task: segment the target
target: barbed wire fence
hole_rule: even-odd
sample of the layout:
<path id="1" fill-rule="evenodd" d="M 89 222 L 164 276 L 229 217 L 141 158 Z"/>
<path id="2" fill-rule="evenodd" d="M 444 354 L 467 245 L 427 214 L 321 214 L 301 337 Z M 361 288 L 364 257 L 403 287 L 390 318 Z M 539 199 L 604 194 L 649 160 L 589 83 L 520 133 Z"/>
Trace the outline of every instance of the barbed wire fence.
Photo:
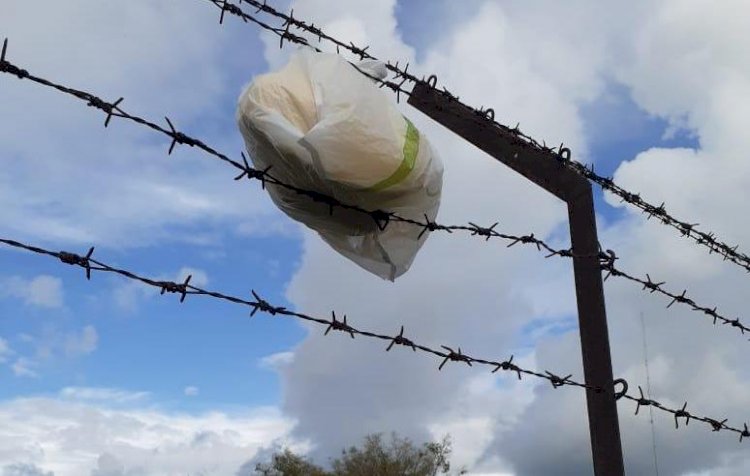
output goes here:
<path id="1" fill-rule="evenodd" d="M 238 159 L 234 159 L 202 141 L 177 129 L 169 117 L 165 117 L 166 124 L 162 126 L 148 119 L 129 113 L 122 108 L 123 97 L 109 102 L 89 92 L 62 85 L 35 75 L 7 60 L 8 39 L 5 39 L 0 57 L 0 72 L 50 88 L 83 101 L 88 105 L 105 113 L 104 127 L 108 127 L 113 118 L 123 118 L 171 138 L 167 153 L 171 155 L 178 144 L 196 148 L 241 172 L 234 179 L 238 181 L 244 179 L 259 181 L 262 187 L 276 186 L 289 190 L 327 207 L 331 216 L 338 209 L 350 210 L 370 216 L 379 229 L 383 230 L 391 223 L 397 222 L 415 226 L 415 237 L 421 238 L 424 233 L 438 231 L 448 233 L 459 232 L 485 240 L 498 239 L 505 241 L 508 248 L 520 244 L 533 246 L 548 258 L 554 256 L 568 258 L 576 257 L 572 250 L 556 248 L 532 234 L 516 235 L 498 231 L 499 221 L 490 226 L 481 226 L 472 222 L 464 225 L 449 225 L 430 220 L 427 216 L 420 220 L 383 210 L 369 210 L 355 204 L 343 202 L 332 196 L 317 191 L 307 190 L 285 182 L 273 176 L 270 168 L 262 170 L 250 166 L 244 153 L 240 153 Z M 619 257 L 614 251 L 601 249 L 597 254 L 602 271 L 606 272 L 605 281 L 611 276 L 625 279 L 641 286 L 644 292 L 656 293 L 669 298 L 668 309 L 677 303 L 706 316 L 715 325 L 719 323 L 735 328 L 742 334 L 750 330 L 739 317 L 731 318 L 719 312 L 718 308 L 699 304 L 687 294 L 687 289 L 679 293 L 665 288 L 666 282 L 652 279 L 650 272 L 640 277 L 619 268 L 615 263 Z"/>
<path id="2" fill-rule="evenodd" d="M 330 318 L 323 318 L 292 310 L 270 303 L 252 289 L 251 300 L 216 291 L 209 290 L 190 284 L 192 276 L 188 275 L 183 282 L 166 281 L 142 276 L 129 270 L 112 266 L 94 257 L 94 247 L 89 248 L 85 255 L 64 251 L 55 251 L 5 238 L 0 238 L 0 244 L 10 247 L 57 259 L 61 263 L 82 268 L 88 281 L 97 272 L 114 274 L 159 289 L 161 295 L 174 294 L 179 295 L 179 302 L 183 303 L 188 296 L 202 296 L 250 308 L 251 319 L 259 312 L 272 317 L 288 317 L 325 327 L 324 336 L 328 336 L 332 331 L 345 334 L 352 339 L 359 336 L 388 343 L 384 351 L 389 352 L 397 345 L 410 349 L 415 353 L 425 354 L 439 361 L 438 370 L 442 370 L 448 363 L 463 363 L 470 367 L 477 365 L 491 368 L 492 373 L 502 372 L 515 374 L 519 380 L 527 376 L 547 381 L 555 389 L 566 386 L 581 388 L 599 393 L 606 390 L 601 387 L 588 385 L 574 380 L 572 374 L 562 376 L 549 370 L 537 371 L 518 366 L 512 354 L 507 360 L 495 360 L 473 356 L 463 351 L 460 346 L 442 345 L 438 348 L 425 345 L 405 336 L 405 328 L 401 325 L 398 334 L 389 335 L 357 328 L 352 325 L 346 314 L 332 310 Z M 616 379 L 614 384 L 622 389 L 612 389 L 617 400 L 624 399 L 634 403 L 636 416 L 644 405 L 672 415 L 675 422 L 675 428 L 679 428 L 679 420 L 683 418 L 686 427 L 691 420 L 701 421 L 713 432 L 725 431 L 737 434 L 740 442 L 750 437 L 750 431 L 745 423 L 741 428 L 727 424 L 728 418 L 720 419 L 704 416 L 688 411 L 686 401 L 681 408 L 672 408 L 654 399 L 646 398 L 640 386 L 638 394 L 629 393 L 628 383 L 623 379 Z"/>
<path id="3" fill-rule="evenodd" d="M 367 210 L 355 204 L 344 203 L 333 197 L 287 184 L 273 176 L 270 169 L 261 170 L 251 167 L 243 153 L 240 160 L 231 158 L 198 139 L 178 130 L 167 116 L 165 126 L 126 112 L 122 107 L 123 97 L 110 103 L 90 93 L 61 85 L 33 74 L 6 59 L 8 43 L 4 41 L 0 58 L 0 72 L 39 84 L 77 98 L 106 114 L 104 124 L 107 128 L 113 118 L 123 118 L 167 136 L 171 139 L 167 154 L 172 153 L 177 145 L 195 147 L 238 170 L 235 180 L 249 179 L 259 181 L 262 187 L 277 186 L 295 192 L 327 207 L 332 215 L 337 208 L 351 210 L 369 215 L 381 230 L 391 223 L 400 222 L 414 226 L 418 237 L 429 231 L 460 232 L 486 240 L 501 239 L 510 247 L 520 243 L 534 246 L 548 257 L 556 256 L 570 258 L 575 256 L 570 249 L 556 249 L 532 234 L 514 235 L 497 231 L 498 222 L 486 228 L 470 222 L 466 225 L 444 225 L 426 218 L 422 220 L 401 216 L 385 210 Z M 115 268 L 93 257 L 94 247 L 85 256 L 63 251 L 57 252 L 1 237 L 0 244 L 58 259 L 62 263 L 83 268 L 88 279 L 96 272 L 113 273 L 159 289 L 162 294 L 178 294 L 182 303 L 189 294 L 203 296 L 249 307 L 251 317 L 259 312 L 272 316 L 295 318 L 325 327 L 324 336 L 332 331 L 388 342 L 387 352 L 397 344 L 440 360 L 439 369 L 452 362 L 491 367 L 493 373 L 500 371 L 515 373 L 520 381 L 524 375 L 548 381 L 554 388 L 570 386 L 597 392 L 606 390 L 575 381 L 570 374 L 563 377 L 553 372 L 526 369 L 514 363 L 512 354 L 508 360 L 498 361 L 470 356 L 458 347 L 443 346 L 436 348 L 417 343 L 404 335 L 404 326 L 395 336 L 357 329 L 349 323 L 345 314 L 340 319 L 333 310 L 329 319 L 313 316 L 274 305 L 252 292 L 253 299 L 245 299 L 191 285 L 190 276 L 183 282 L 162 281 L 141 276 L 126 269 Z M 667 213 L 664 204 L 656 207 L 615 184 L 612 179 L 596 175 L 594 169 L 571 159 L 569 150 L 561 144 L 557 149 L 548 147 L 523 133 L 518 126 L 510 128 L 495 121 L 493 109 L 475 108 L 477 124 L 483 127 L 498 127 L 513 133 L 518 141 L 530 147 L 550 152 L 557 151 L 558 161 L 652 217 L 678 230 L 685 236 L 727 260 L 750 271 L 750 257 L 717 239 L 715 233 L 696 230 L 697 225 L 675 219 Z M 306 38 L 292 32 L 291 27 L 334 44 L 338 52 L 343 48 L 361 59 L 377 59 L 368 52 L 369 47 L 361 48 L 326 35 L 320 28 L 278 11 L 267 4 L 252 0 L 239 0 L 237 6 L 225 0 L 207 0 L 221 9 L 220 24 L 224 21 L 226 12 L 280 37 L 280 47 L 287 41 L 320 50 Z M 641 285 L 643 290 L 670 298 L 667 308 L 678 302 L 710 317 L 714 324 L 721 323 L 737 329 L 742 333 L 749 329 L 737 318 L 731 319 L 719 313 L 717 309 L 699 305 L 684 292 L 679 294 L 666 290 L 664 282 L 654 281 L 648 273 L 643 279 L 615 267 L 617 256 L 613 250 L 600 250 L 596 256 L 607 276 L 621 277 Z M 746 422 L 741 428 L 727 424 L 728 419 L 715 419 L 687 411 L 687 402 L 680 408 L 672 408 L 644 395 L 640 386 L 638 394 L 628 393 L 628 383 L 618 378 L 614 385 L 622 385 L 622 391 L 614 390 L 615 398 L 635 402 L 635 415 L 644 405 L 672 415 L 677 429 L 681 418 L 688 425 L 691 419 L 705 423 L 711 431 L 726 431 L 736 433 L 741 441 L 750 436 Z M 408 72 L 408 64 L 403 68 L 397 63 L 386 62 L 386 68 L 396 76 L 391 80 L 369 77 L 396 93 L 398 101 L 400 94 L 409 94 L 406 83 L 426 84 L 437 90 L 437 78 L 419 78 Z M 269 14 L 284 21 L 281 27 L 272 26 L 258 19 L 257 13 Z M 251 14 L 241 8 L 243 2 L 256 8 L 255 14 Z M 460 102 L 458 97 L 443 88 L 440 92 L 451 99 Z"/>
<path id="4" fill-rule="evenodd" d="M 750 256 L 739 250 L 739 245 L 732 246 L 720 240 L 714 232 L 697 230 L 698 224 L 677 219 L 667 212 L 665 203 L 656 206 L 642 199 L 639 193 L 631 192 L 615 183 L 612 177 L 606 177 L 596 173 L 593 165 L 586 165 L 570 158 L 570 151 L 562 143 L 558 148 L 548 147 L 544 141 L 540 142 L 521 131 L 520 124 L 512 128 L 495 120 L 493 108 L 472 107 L 460 101 L 459 96 L 452 94 L 446 87 L 438 88 L 436 75 L 418 77 L 409 72 L 409 63 L 402 67 L 398 62 L 385 61 L 385 67 L 395 76 L 390 80 L 379 79 L 361 71 L 365 75 L 378 81 L 381 86 L 393 90 L 398 96 L 411 94 L 406 84 L 425 84 L 454 101 L 475 110 L 477 114 L 477 123 L 485 127 L 496 127 L 514 135 L 520 144 L 548 152 L 557 151 L 561 163 L 618 197 L 624 202 L 640 209 L 649 219 L 655 217 L 658 221 L 675 229 L 683 236 L 708 249 L 710 254 L 716 253 L 724 259 L 750 272 Z M 250 22 L 279 37 L 279 43 L 282 47 L 285 41 L 313 48 L 317 51 L 322 51 L 309 42 L 315 38 L 319 42 L 326 41 L 335 46 L 337 53 L 344 49 L 361 60 L 369 59 L 378 60 L 369 50 L 369 46 L 360 47 L 351 42 L 347 43 L 328 35 L 319 27 L 294 17 L 293 9 L 288 15 L 269 5 L 266 0 L 262 2 L 255 0 L 239 0 L 236 5 L 227 0 L 202 0 L 213 4 L 221 10 L 220 24 L 223 24 L 226 14 L 234 15 L 245 22 Z M 271 26 L 257 18 L 259 13 L 267 14 L 282 21 L 282 25 L 278 27 Z M 291 31 L 291 28 L 309 35 L 311 39 L 298 35 Z M 242 8 L 243 3 L 253 7 L 255 11 L 250 13 Z"/>

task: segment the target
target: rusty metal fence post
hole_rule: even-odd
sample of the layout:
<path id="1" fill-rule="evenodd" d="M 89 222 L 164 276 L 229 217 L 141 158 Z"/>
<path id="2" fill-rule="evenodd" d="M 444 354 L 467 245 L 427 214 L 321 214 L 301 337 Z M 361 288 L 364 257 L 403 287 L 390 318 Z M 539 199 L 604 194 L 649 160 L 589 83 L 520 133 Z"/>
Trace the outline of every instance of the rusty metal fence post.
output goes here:
<path id="1" fill-rule="evenodd" d="M 596 476 L 623 476 L 624 471 L 606 317 L 592 189 L 590 182 L 558 161 L 554 153 L 530 147 L 512 134 L 498 127 L 482 127 L 475 110 L 461 104 L 424 83 L 417 83 L 408 99 L 409 104 L 504 164 L 567 203 L 572 246 L 579 325 L 585 381 L 587 385 L 601 388 L 600 393 L 587 388 L 587 405 L 594 472 Z"/>

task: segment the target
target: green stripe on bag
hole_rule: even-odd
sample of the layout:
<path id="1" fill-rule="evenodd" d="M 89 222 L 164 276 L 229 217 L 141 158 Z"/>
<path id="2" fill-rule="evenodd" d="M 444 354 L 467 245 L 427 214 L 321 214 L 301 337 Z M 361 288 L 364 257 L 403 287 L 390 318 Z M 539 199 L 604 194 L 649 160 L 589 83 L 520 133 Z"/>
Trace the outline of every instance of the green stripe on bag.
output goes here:
<path id="1" fill-rule="evenodd" d="M 405 141 L 403 149 L 403 159 L 399 167 L 392 175 L 367 189 L 371 191 L 380 191 L 398 184 L 404 180 L 414 168 L 419 148 L 419 132 L 408 118 L 404 118 L 407 124 L 407 128 Z"/>

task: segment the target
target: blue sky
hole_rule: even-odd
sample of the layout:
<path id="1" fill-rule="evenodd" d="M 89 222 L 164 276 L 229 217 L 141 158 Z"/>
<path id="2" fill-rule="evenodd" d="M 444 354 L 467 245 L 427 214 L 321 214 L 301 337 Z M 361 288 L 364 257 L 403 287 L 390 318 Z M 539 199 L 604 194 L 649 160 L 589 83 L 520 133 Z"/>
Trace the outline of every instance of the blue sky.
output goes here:
<path id="1" fill-rule="evenodd" d="M 89 283 L 74 269 L 68 269 L 59 263 L 3 248 L 3 276 L 31 280 L 38 276 L 53 276 L 60 286 L 61 302 L 48 307 L 25 303 L 19 296 L 3 295 L 0 304 L 3 317 L 0 332 L 16 353 L 13 357 L 27 356 L 35 362 L 33 378 L 15 378 L 10 364 L 0 368 L 4 379 L 12 384 L 0 386 L 0 396 L 7 398 L 37 394 L 54 394 L 66 386 L 109 387 L 148 391 L 159 404 L 174 409 L 199 410 L 245 405 L 271 405 L 280 399 L 278 380 L 273 370 L 260 364 L 262 357 L 290 349 L 305 333 L 294 322 L 257 319 L 250 321 L 243 310 L 201 299 L 190 300 L 183 307 L 137 290 L 130 293 L 129 304 L 112 305 L 113 295 L 129 283 L 114 276 L 97 276 Z M 188 236 L 196 231 L 221 234 L 221 242 L 205 245 L 176 244 L 169 237 L 156 245 L 119 249 L 104 242 L 94 243 L 101 258 L 151 276 L 175 273 L 183 267 L 197 268 L 209 276 L 209 286 L 246 297 L 253 288 L 275 302 L 284 303 L 284 288 L 299 263 L 300 243 L 295 234 L 237 239 L 209 222 L 198 231 L 194 225 L 173 228 L 170 233 Z M 208 138 L 226 137 L 235 150 L 241 150 L 241 136 L 225 133 L 236 129 L 233 112 L 239 92 L 252 76 L 268 69 L 261 54 L 249 54 L 244 57 L 223 61 L 227 71 L 219 100 L 206 117 L 196 117 L 188 122 L 173 118 L 193 134 Z M 74 333 L 89 325 L 94 327 L 98 336 L 96 351 L 67 359 L 58 355 L 37 359 L 39 342 L 29 342 L 22 336 L 53 340 L 67 333 Z M 256 31 L 237 28 L 230 33 L 251 52 L 262 47 Z M 146 133 L 141 138 L 166 152 L 165 138 Z M 187 386 L 199 387 L 199 394 L 189 397 L 183 394 Z M 69 99 L 64 107 L 81 109 L 83 105 Z M 97 128 L 84 133 L 103 135 L 108 131 Z M 154 155 L 153 159 L 168 160 L 165 155 Z M 3 120 L 6 128 L 12 119 L 6 116 Z M 124 123 L 115 126 L 136 129 Z M 22 38 L 10 39 L 16 43 L 23 42 Z"/>
<path id="2" fill-rule="evenodd" d="M 68 269 L 53 261 L 6 252 L 8 274 L 29 278 L 41 275 L 53 276 L 62 280 L 65 295 L 63 309 L 42 309 L 7 296 L 2 302 L 3 315 L 24 317 L 3 320 L 3 333 L 16 351 L 33 353 L 34 344 L 24 343 L 21 334 L 40 336 L 50 327 L 58 332 L 94 325 L 99 336 L 99 346 L 93 354 L 77 358 L 43 361 L 37 370 L 39 378 L 13 379 L 11 369 L 5 366 L 3 373 L 14 385 L 2 387 L 3 397 L 54 392 L 65 386 L 101 386 L 138 390 L 147 389 L 158 399 L 180 408 L 201 409 L 206 407 L 243 404 L 266 405 L 279 401 L 278 381 L 271 369 L 259 368 L 261 357 L 288 349 L 301 338 L 303 331 L 291 321 L 260 319 L 248 320 L 246 311 L 198 297 L 176 307 L 177 301 L 136 295 L 132 309 L 111 306 L 113 288 L 125 285 L 118 277 L 102 275 L 87 283 L 75 269 Z M 284 302 L 283 289 L 297 262 L 300 246 L 292 239 L 284 240 L 276 238 L 234 243 L 237 250 L 230 256 L 205 258 L 205 249 L 187 246 L 143 248 L 108 257 L 146 275 L 157 275 L 163 269 L 179 269 L 189 255 L 191 266 L 201 269 L 210 276 L 210 286 L 246 297 L 251 286 L 275 302 Z M 188 386 L 196 386 L 202 390 L 196 397 L 186 398 L 182 390 Z M 173 336 L 165 344 L 164 335 Z"/>
<path id="3" fill-rule="evenodd" d="M 2 237 L 80 253 L 94 244 L 97 258 L 147 276 L 173 280 L 192 272 L 197 285 L 246 298 L 252 289 L 273 303 L 313 313 L 335 308 L 374 326 L 392 324 L 380 309 L 406 313 L 429 300 L 431 307 L 413 324 L 427 340 L 469 339 L 482 351 L 510 348 L 533 365 L 580 365 L 569 265 L 540 260 L 532 251 L 510 253 L 458 238 L 454 256 L 445 236 L 431 236 L 412 272 L 394 284 L 381 282 L 335 254 L 276 210 L 257 183 L 231 181 L 234 172 L 184 146 L 167 156 L 168 139 L 115 119 L 106 131 L 97 112 L 25 81 L 0 76 L 0 161 Z M 397 422 L 397 428 L 421 438 L 447 428 L 464 440 L 456 454 L 486 473 L 543 471 L 518 460 L 531 446 L 508 453 L 508 422 L 495 411 L 483 410 L 491 396 L 504 402 L 511 420 L 543 405 L 549 395 L 532 384 L 488 380 L 448 370 L 456 385 L 420 376 L 413 397 L 435 395 L 434 401 L 404 406 L 403 415 L 380 392 L 408 398 L 392 388 L 411 381 L 405 370 L 423 366 L 402 360 L 373 363 L 369 347 L 354 348 L 340 340 L 320 340 L 321 328 L 308 329 L 290 318 L 250 317 L 246 308 L 190 295 L 184 303 L 112 275 L 96 273 L 86 282 L 82 270 L 42 257 L 0 246 L 0 410 L 37 397 L 47 401 L 96 400 L 70 388 L 118 390 L 131 397 L 96 403 L 199 419 L 206 415 L 239 415 L 255 409 L 274 409 L 277 418 L 299 421 L 296 432 L 278 430 L 290 442 L 318 438 L 324 448 L 335 447 L 339 440 Z M 544 35 L 524 23 L 536 10 L 519 3 L 414 0 L 373 6 L 372 12 L 354 2 L 340 11 L 318 0 L 293 2 L 299 16 L 318 14 L 336 34 L 362 35 L 372 41 L 375 54 L 412 54 L 420 75 L 439 67 L 439 76 L 463 95 L 490 98 L 506 113 L 523 121 L 539 139 L 572 141 L 601 175 L 616 175 L 626 186 L 646 193 L 652 203 L 675 203 L 677 217 L 694 217 L 740 242 L 748 232 L 720 210 L 734 204 L 720 190 L 742 190 L 735 180 L 746 172 L 718 144 L 738 141 L 735 124 L 711 112 L 727 85 L 712 76 L 703 89 L 687 80 L 671 88 L 660 76 L 676 81 L 684 70 L 673 64 L 661 75 L 661 44 L 683 51 L 658 35 L 667 32 L 622 15 L 622 25 L 592 26 L 597 20 L 563 11 L 582 24 L 560 37 L 562 66 L 550 61 L 539 46 L 512 42 Z M 91 29 L 78 28 L 108 15 L 106 7 L 79 0 L 70 15 L 78 21 L 68 27 L 25 7 L 13 7 L 13 20 L 0 23 L 0 36 L 9 35 L 11 61 L 51 79 L 109 97 L 126 96 L 125 110 L 157 120 L 167 113 L 179 128 L 234 156 L 244 147 L 233 116 L 238 95 L 251 78 L 284 60 L 273 39 L 261 38 L 257 29 L 229 18 L 221 28 L 215 10 L 197 2 L 184 10 L 143 0 L 138 7 L 116 6 L 122 21 Z M 446 163 L 443 221 L 500 216 L 510 232 L 534 232 L 564 243 L 567 231 L 560 207 L 506 172 L 411 111 Z M 684 278 L 701 297 L 723 298 L 731 310 L 741 307 L 731 291 L 732 271 L 724 271 L 633 212 L 610 206 L 595 186 L 601 240 L 629 253 L 624 262 L 641 270 L 659 264 L 669 278 Z M 626 317 L 645 308 L 651 315 L 665 314 L 661 301 L 644 301 L 629 287 L 616 283 L 607 289 L 616 372 L 642 377 L 640 350 L 626 346 L 641 334 Z M 663 336 L 654 344 L 668 350 L 654 352 L 656 381 L 679 394 L 697 388 L 671 378 L 680 359 L 710 367 L 738 357 L 733 349 L 717 358 L 698 339 L 705 330 L 698 318 L 688 334 L 700 351 L 686 357 Z M 725 163 L 703 201 L 681 195 L 678 183 L 697 184 L 705 163 Z M 325 401 L 320 413 L 342 411 L 330 428 L 316 430 L 315 401 Z M 715 377 L 737 392 L 731 409 L 742 408 L 747 396 L 726 372 Z M 665 461 L 678 461 L 680 441 L 664 436 Z M 555 448 L 565 444 L 519 431 L 519 440 Z M 343 390 L 356 401 L 384 400 L 363 404 L 362 421 L 354 420 Z M 71 37 L 52 53 L 54 41 L 41 34 L 46 28 Z M 475 338 L 498 313 L 518 315 Z M 34 464 L 65 476 L 64 463 L 29 459 Z M 705 467 L 692 460 L 674 464 L 671 475 Z M 454 290 L 472 304 L 460 309 L 446 296 Z M 666 168 L 672 152 L 686 165 L 683 171 Z M 489 53 L 460 50 L 463 44 L 476 44 L 484 42 Z M 633 430 L 628 454 L 640 454 L 638 433 Z M 162 32 L 154 33 L 160 15 L 171 17 Z M 642 2 L 657 19 L 670 15 Z M 211 422 L 189 423 L 222 434 Z M 363 374 L 383 383 L 367 389 Z M 652 330 L 662 332 L 673 322 L 665 319 Z M 557 67 L 570 72 L 570 82 L 560 78 Z M 674 184 L 650 179 L 674 175 Z M 726 54 L 727 69 L 734 68 L 734 55 Z M 106 451 L 127 461 L 114 445 Z M 584 433 L 571 430 L 570 445 Z M 314 382 L 338 382 L 325 390 Z M 520 44 L 524 54 L 506 56 Z M 367 362 L 361 376 L 353 364 Z M 643 27 L 636 36 L 620 32 Z M 465 75 L 479 64 L 484 70 Z"/>

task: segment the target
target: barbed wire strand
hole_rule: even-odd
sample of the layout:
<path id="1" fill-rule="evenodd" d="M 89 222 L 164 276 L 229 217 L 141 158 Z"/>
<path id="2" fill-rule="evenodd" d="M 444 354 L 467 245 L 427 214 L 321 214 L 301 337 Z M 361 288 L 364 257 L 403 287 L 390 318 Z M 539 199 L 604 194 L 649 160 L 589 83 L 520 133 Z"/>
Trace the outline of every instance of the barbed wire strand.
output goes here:
<path id="1" fill-rule="evenodd" d="M 561 376 L 550 371 L 537 371 L 524 368 L 515 363 L 513 354 L 506 360 L 499 361 L 483 358 L 474 357 L 462 351 L 461 347 L 441 345 L 439 349 L 421 344 L 405 336 L 404 326 L 400 326 L 398 334 L 390 335 L 354 328 L 346 315 L 331 310 L 331 318 L 321 318 L 275 305 L 260 296 L 255 290 L 251 291 L 252 299 L 245 299 L 220 292 L 205 289 L 190 283 L 192 276 L 188 275 L 183 282 L 166 281 L 145 277 L 123 268 L 117 268 L 93 257 L 94 247 L 89 248 L 85 255 L 64 251 L 57 252 L 6 238 L 0 238 L 0 243 L 10 247 L 57 259 L 62 263 L 82 268 L 88 281 L 95 272 L 111 273 L 159 289 L 161 295 L 178 294 L 180 303 L 184 302 L 187 296 L 194 295 L 203 296 L 251 308 L 250 317 L 254 317 L 258 312 L 272 316 L 290 317 L 325 327 L 324 336 L 328 336 L 333 331 L 344 333 L 353 339 L 358 336 L 389 343 L 384 350 L 389 351 L 397 345 L 409 348 L 414 352 L 421 352 L 439 360 L 438 370 L 442 370 L 449 362 L 464 363 L 471 368 L 475 364 L 492 368 L 491 373 L 504 372 L 515 373 L 520 381 L 524 375 L 546 380 L 556 389 L 565 386 L 577 387 L 600 393 L 604 391 L 603 387 L 588 385 L 572 379 L 572 374 Z M 643 405 L 674 415 L 675 428 L 679 428 L 679 419 L 684 418 L 686 427 L 691 419 L 708 424 L 712 431 L 729 431 L 739 435 L 739 441 L 750 437 L 747 423 L 740 428 L 727 425 L 727 419 L 720 420 L 691 413 L 687 409 L 687 402 L 680 408 L 671 408 L 653 399 L 645 397 L 640 386 L 638 396 L 628 394 L 628 383 L 623 379 L 615 379 L 614 386 L 621 385 L 621 389 L 609 389 L 617 400 L 624 398 L 636 404 L 636 416 Z"/>
<path id="2" fill-rule="evenodd" d="M 332 216 L 336 208 L 346 209 L 369 215 L 380 229 L 384 230 L 391 222 L 400 222 L 415 226 L 419 231 L 418 238 L 427 232 L 441 231 L 449 233 L 462 232 L 487 240 L 492 238 L 506 241 L 509 248 L 519 244 L 535 246 L 538 251 L 546 253 L 546 258 L 554 256 L 571 258 L 576 257 L 598 257 L 602 271 L 606 272 L 605 281 L 611 276 L 620 277 L 640 285 L 643 291 L 660 294 L 670 299 L 667 309 L 676 303 L 687 306 L 711 319 L 714 325 L 721 323 L 737 329 L 743 334 L 750 329 L 737 318 L 731 319 L 718 312 L 717 307 L 712 308 L 698 304 L 683 291 L 679 294 L 668 290 L 663 286 L 667 283 L 654 280 L 647 273 L 645 278 L 636 276 L 616 267 L 615 262 L 618 258 L 613 250 L 601 250 L 595 255 L 576 255 L 569 249 L 556 249 L 533 234 L 521 235 L 508 234 L 497 230 L 498 222 L 486 227 L 470 222 L 466 225 L 445 225 L 431 220 L 425 215 L 423 221 L 405 217 L 389 211 L 379 210 L 368 210 L 362 207 L 342 202 L 334 197 L 315 191 L 306 190 L 279 180 L 270 174 L 270 168 L 262 170 L 250 166 L 245 155 L 241 153 L 242 162 L 233 159 L 196 138 L 178 130 L 169 118 L 165 117 L 166 127 L 125 111 L 121 106 L 124 99 L 121 97 L 110 103 L 91 93 L 58 84 L 35 75 L 7 60 L 7 39 L 5 39 L 0 57 L 0 73 L 9 74 L 53 89 L 83 101 L 89 106 L 103 111 L 106 115 L 104 126 L 108 127 L 113 117 L 126 119 L 167 136 L 171 139 L 168 151 L 170 156 L 178 144 L 195 147 L 242 172 L 233 179 L 237 181 L 245 178 L 259 181 L 264 189 L 269 184 L 287 189 L 327 206 Z"/>
<path id="3" fill-rule="evenodd" d="M 732 246 L 718 239 L 716 233 L 701 231 L 696 228 L 699 224 L 676 219 L 666 211 L 665 203 L 656 206 L 642 199 L 638 193 L 630 192 L 614 182 L 612 177 L 601 176 L 596 173 L 592 164 L 588 166 L 573 159 L 562 151 L 569 150 L 562 144 L 557 148 L 548 147 L 544 142 L 540 143 L 520 130 L 520 124 L 512 128 L 495 120 L 493 108 L 477 108 L 467 105 L 445 88 L 437 88 L 437 76 L 418 77 L 408 72 L 409 64 L 402 68 L 398 62 L 386 61 L 384 66 L 395 75 L 392 81 L 388 81 L 375 78 L 360 70 L 364 74 L 380 82 L 381 87 L 387 87 L 395 92 L 398 99 L 401 93 L 409 95 L 410 91 L 404 87 L 406 82 L 425 84 L 449 99 L 476 111 L 478 125 L 500 128 L 505 132 L 513 134 L 519 143 L 554 155 L 556 160 L 613 194 L 619 196 L 620 200 L 638 208 L 647 215 L 647 219 L 655 218 L 662 223 L 675 229 L 683 236 L 708 249 L 710 254 L 716 253 L 727 261 L 744 268 L 746 272 L 750 272 L 750 256 L 738 250 L 739 245 Z M 293 9 L 288 15 L 270 6 L 266 1 L 260 2 L 256 0 L 238 0 L 237 6 L 226 0 L 205 0 L 221 9 L 220 23 L 224 22 L 225 12 L 234 15 L 246 22 L 251 22 L 280 37 L 280 46 L 283 46 L 284 40 L 313 48 L 317 51 L 322 51 L 311 44 L 307 38 L 291 33 L 290 26 L 307 33 L 321 41 L 325 40 L 335 45 L 338 54 L 343 49 L 362 59 L 379 60 L 369 52 L 369 47 L 359 47 L 353 43 L 346 43 L 328 35 L 313 23 L 309 23 L 294 17 Z M 240 7 L 244 3 L 256 8 L 255 14 L 262 12 L 283 20 L 283 28 L 275 28 L 259 20 L 255 15 L 248 13 Z"/>

